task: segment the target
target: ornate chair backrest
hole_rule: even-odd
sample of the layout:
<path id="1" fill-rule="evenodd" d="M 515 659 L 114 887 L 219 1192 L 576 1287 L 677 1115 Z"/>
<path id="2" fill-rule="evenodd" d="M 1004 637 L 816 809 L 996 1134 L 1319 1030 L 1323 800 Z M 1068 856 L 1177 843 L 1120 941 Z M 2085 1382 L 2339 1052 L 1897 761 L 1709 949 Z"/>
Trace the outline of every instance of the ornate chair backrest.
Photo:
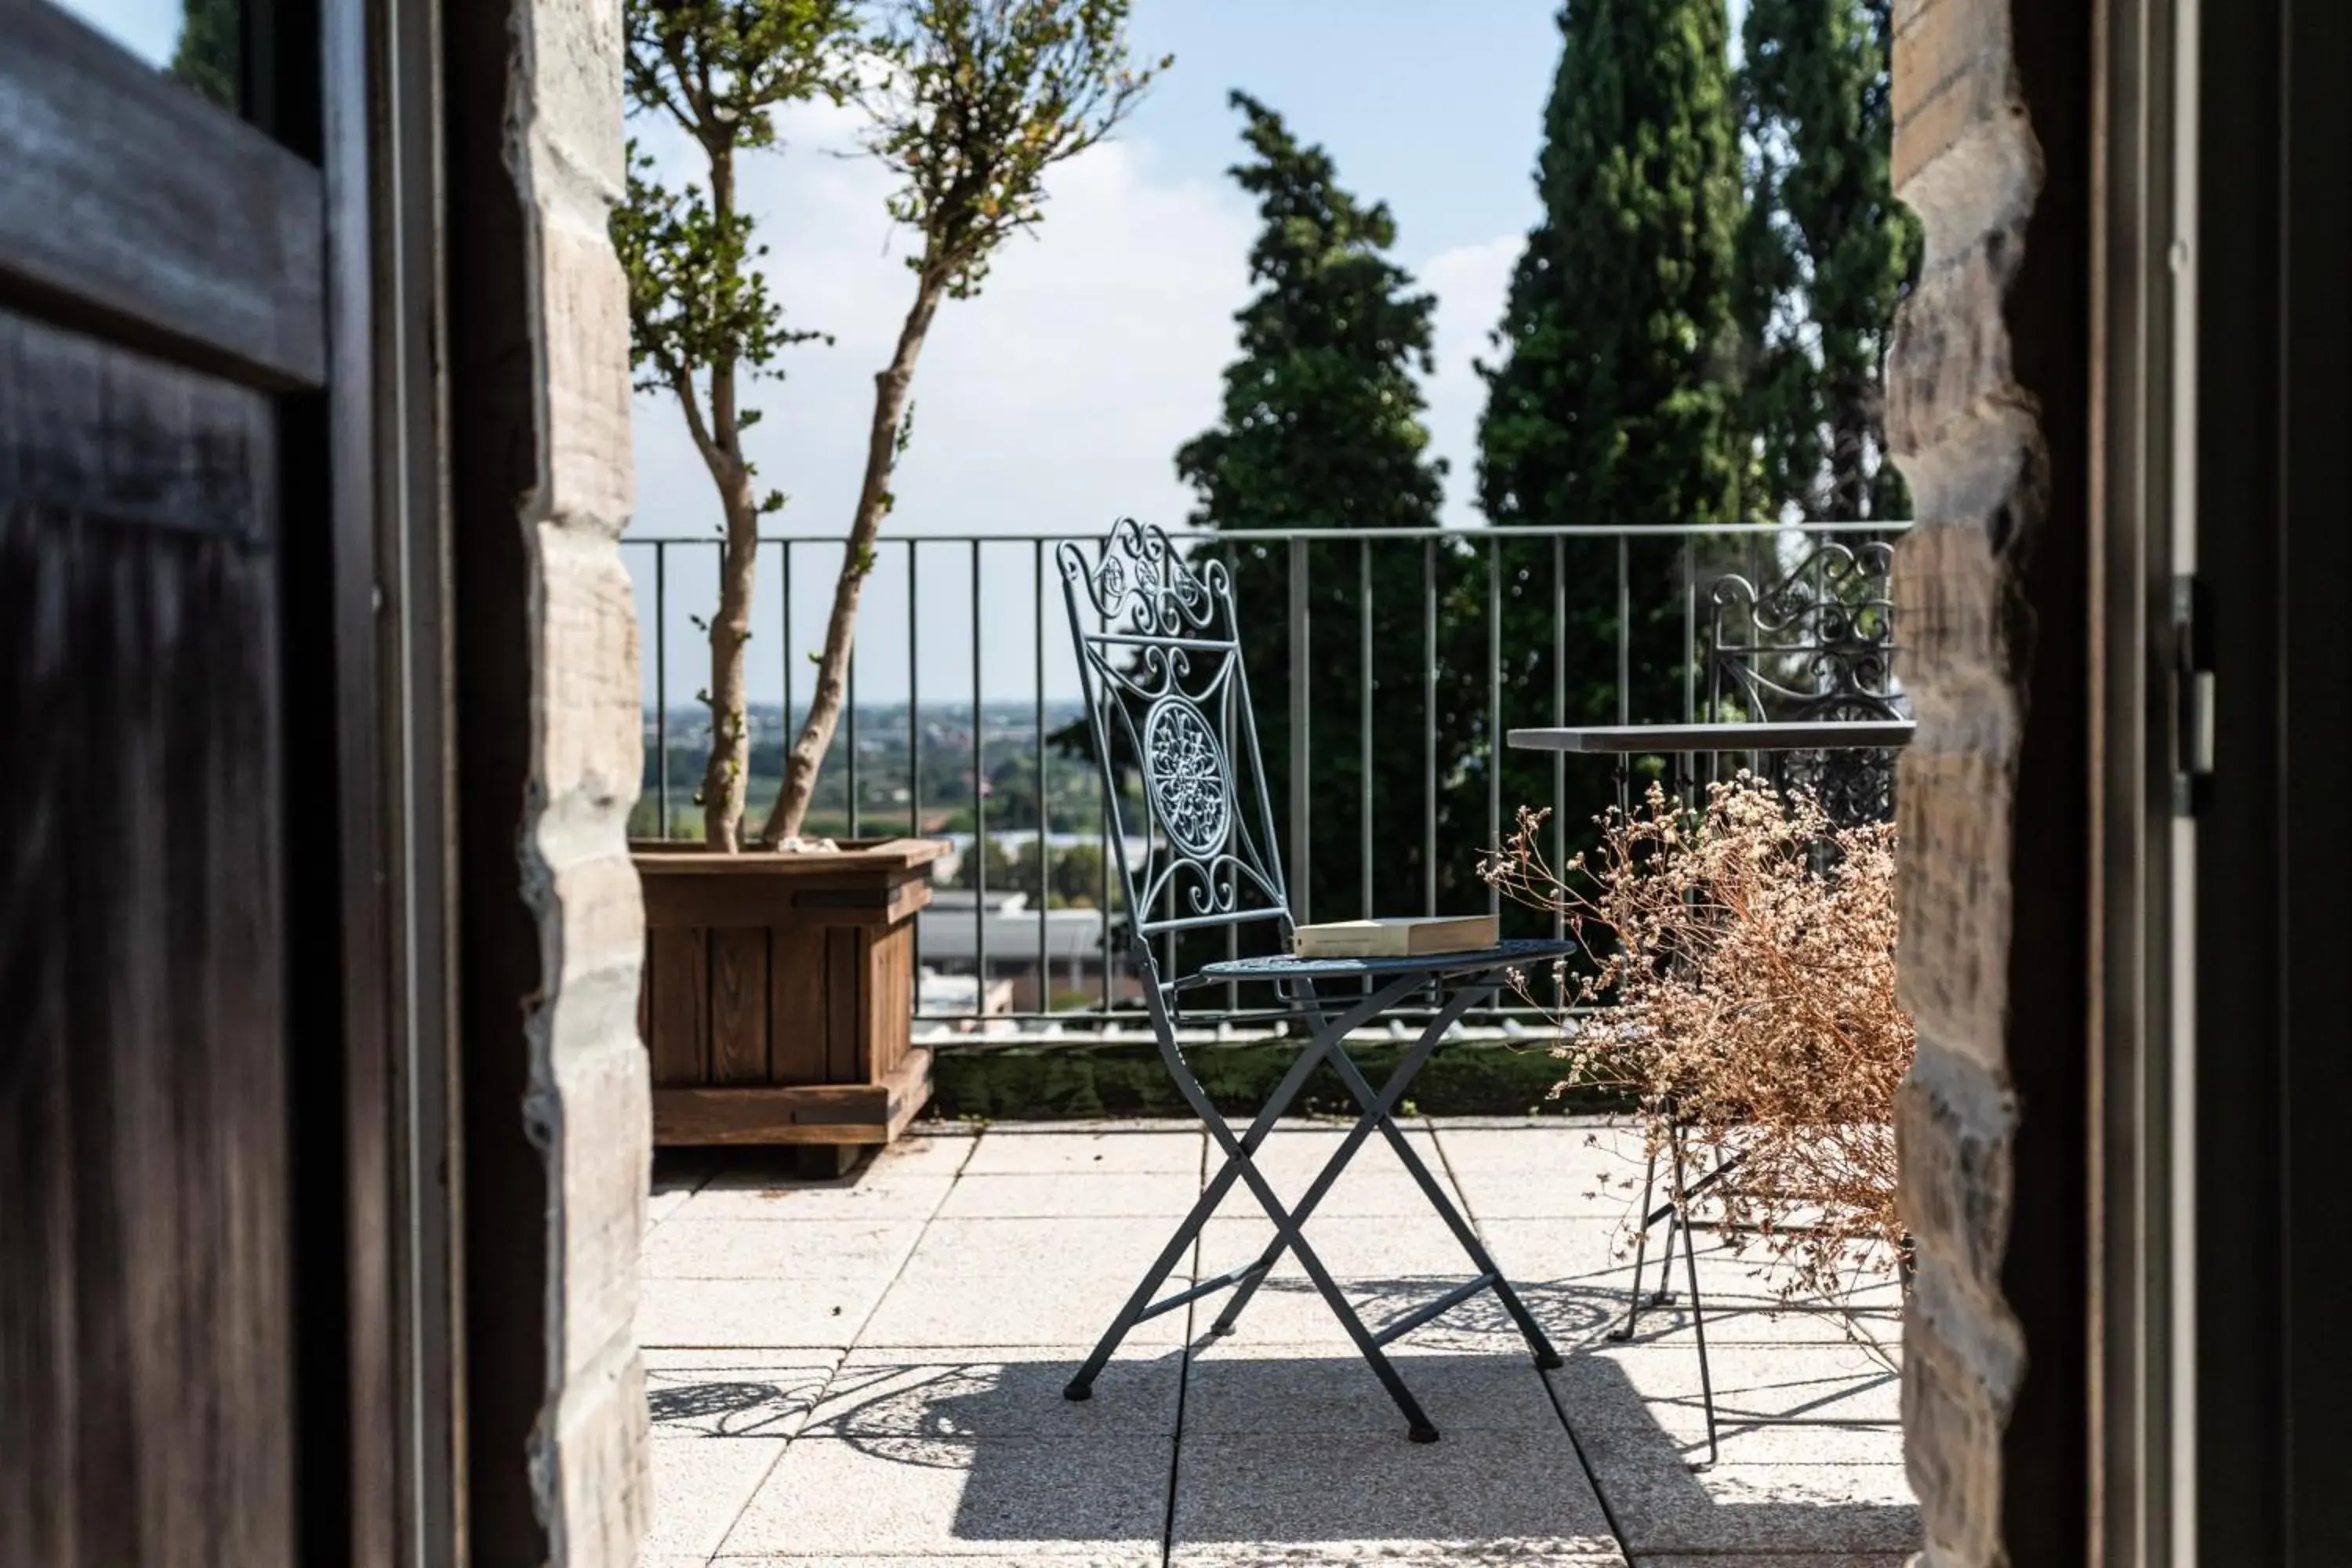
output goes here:
<path id="1" fill-rule="evenodd" d="M 1290 916 L 1243 660 L 1229 574 L 1222 561 L 1185 561 L 1164 531 L 1129 520 L 1117 523 L 1097 552 L 1067 541 L 1055 549 L 1098 763 L 1109 805 L 1111 837 L 1138 960 L 1149 984 L 1163 984 L 1150 938 L 1166 933 L 1271 921 L 1286 947 Z M 1140 774 L 1140 821 L 1119 782 L 1123 765 Z M 1142 846 L 1139 859 L 1130 853 L 1130 837 Z"/>
<path id="2" fill-rule="evenodd" d="M 1892 547 L 1877 541 L 1855 545 L 1832 541 L 1819 543 L 1790 569 L 1761 588 L 1738 574 L 1717 578 L 1710 594 L 1711 634 L 1707 669 L 1708 716 L 1716 721 L 1855 721 L 1904 718 L 1905 706 L 1893 682 L 1895 629 L 1891 589 Z M 1771 752 L 1769 775 L 1779 786 L 1808 789 L 1842 824 L 1884 820 L 1892 816 L 1894 767 L 1891 752 Z"/>

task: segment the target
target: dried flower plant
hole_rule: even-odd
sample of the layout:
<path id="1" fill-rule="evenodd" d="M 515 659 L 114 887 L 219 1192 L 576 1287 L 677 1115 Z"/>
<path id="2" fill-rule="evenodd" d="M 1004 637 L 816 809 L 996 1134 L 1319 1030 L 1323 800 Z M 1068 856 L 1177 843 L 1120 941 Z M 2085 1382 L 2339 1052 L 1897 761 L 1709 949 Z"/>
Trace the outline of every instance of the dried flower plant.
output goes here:
<path id="1" fill-rule="evenodd" d="M 1893 826 L 1835 826 L 1809 795 L 1779 792 L 1747 773 L 1709 787 L 1704 808 L 1694 811 L 1654 784 L 1638 809 L 1604 814 L 1600 847 L 1554 868 L 1540 851 L 1542 811 L 1521 810 L 1517 831 L 1481 863 L 1481 876 L 1517 900 L 1561 915 L 1581 950 L 1578 966 L 1559 965 L 1547 986 L 1518 977 L 1531 1001 L 1539 990 L 1589 1010 L 1562 1022 L 1570 1084 L 1617 1086 L 1633 1093 L 1652 1155 L 1669 1159 L 1675 1137 L 1699 1154 L 1740 1162 L 1717 1192 L 1724 1237 L 1735 1249 L 1758 1248 L 1784 1300 L 1802 1295 L 1844 1303 L 1857 1287 L 1896 1269 L 1907 1242 L 1896 1206 L 1893 1097 L 1913 1055 L 1914 1030 L 1895 998 Z"/>

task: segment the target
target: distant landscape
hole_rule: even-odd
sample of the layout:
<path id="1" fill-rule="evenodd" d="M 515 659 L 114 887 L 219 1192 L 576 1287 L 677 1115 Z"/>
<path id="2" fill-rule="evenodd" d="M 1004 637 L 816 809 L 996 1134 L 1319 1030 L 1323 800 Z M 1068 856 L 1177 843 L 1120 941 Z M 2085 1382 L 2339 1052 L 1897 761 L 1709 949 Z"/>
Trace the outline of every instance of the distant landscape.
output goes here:
<path id="1" fill-rule="evenodd" d="M 841 837 L 901 832 L 945 835 L 974 833 L 983 806 L 987 832 L 1033 835 L 1040 825 L 1040 709 L 1032 701 L 985 702 L 980 707 L 977 773 L 972 704 L 925 703 L 911 721 L 908 703 L 860 704 L 845 715 L 821 771 L 808 826 L 816 835 Z M 689 704 L 644 711 L 645 791 L 631 821 L 632 837 L 663 837 L 664 756 L 667 760 L 667 837 L 699 840 L 704 820 L 696 801 L 709 753 L 709 712 L 700 704 Z M 1052 737 L 1083 719 L 1081 704 L 1066 700 L 1043 704 L 1043 805 L 1048 829 L 1099 837 L 1102 806 L 1095 763 L 1084 748 L 1055 744 Z M 756 829 L 778 793 L 791 732 L 782 705 L 753 703 L 748 710 L 751 740 L 748 823 Z"/>

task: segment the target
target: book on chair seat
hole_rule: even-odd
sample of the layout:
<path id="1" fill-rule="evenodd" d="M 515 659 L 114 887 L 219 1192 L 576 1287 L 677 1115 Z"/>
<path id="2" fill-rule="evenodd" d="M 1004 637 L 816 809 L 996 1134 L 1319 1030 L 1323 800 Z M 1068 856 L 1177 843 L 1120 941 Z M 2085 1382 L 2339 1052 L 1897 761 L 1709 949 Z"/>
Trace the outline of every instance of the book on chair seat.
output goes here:
<path id="1" fill-rule="evenodd" d="M 1410 917 L 1364 920 L 1311 924 L 1294 929 L 1293 953 L 1300 958 L 1354 958 L 1417 956 L 1483 950 L 1498 945 L 1498 922 L 1492 914 L 1450 917 Z"/>

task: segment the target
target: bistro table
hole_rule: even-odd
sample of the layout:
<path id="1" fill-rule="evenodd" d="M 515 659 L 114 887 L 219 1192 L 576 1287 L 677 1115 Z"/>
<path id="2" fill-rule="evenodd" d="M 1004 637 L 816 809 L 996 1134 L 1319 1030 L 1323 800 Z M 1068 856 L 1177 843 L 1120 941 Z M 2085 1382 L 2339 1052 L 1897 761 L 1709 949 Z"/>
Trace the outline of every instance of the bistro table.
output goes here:
<path id="1" fill-rule="evenodd" d="M 1631 760 L 1642 756 L 1674 756 L 1682 759 L 1675 783 L 1685 791 L 1697 784 L 1695 758 L 1744 752 L 1839 752 L 1895 750 L 1908 744 L 1916 725 L 1910 719 L 1737 722 L 1696 722 L 1513 729 L 1507 732 L 1507 744 L 1516 749 L 1614 757 L 1621 806 L 1630 809 Z M 1877 816 L 1885 809 L 1883 785 L 1871 785 L 1852 800 L 1834 788 L 1818 791 L 1833 821 Z"/>
<path id="2" fill-rule="evenodd" d="M 1911 740 L 1916 722 L 1908 720 L 1772 722 L 1706 722 L 1550 728 L 1519 728 L 1507 731 L 1507 742 L 1512 748 L 1622 756 L 1741 752 L 1901 748 Z"/>

